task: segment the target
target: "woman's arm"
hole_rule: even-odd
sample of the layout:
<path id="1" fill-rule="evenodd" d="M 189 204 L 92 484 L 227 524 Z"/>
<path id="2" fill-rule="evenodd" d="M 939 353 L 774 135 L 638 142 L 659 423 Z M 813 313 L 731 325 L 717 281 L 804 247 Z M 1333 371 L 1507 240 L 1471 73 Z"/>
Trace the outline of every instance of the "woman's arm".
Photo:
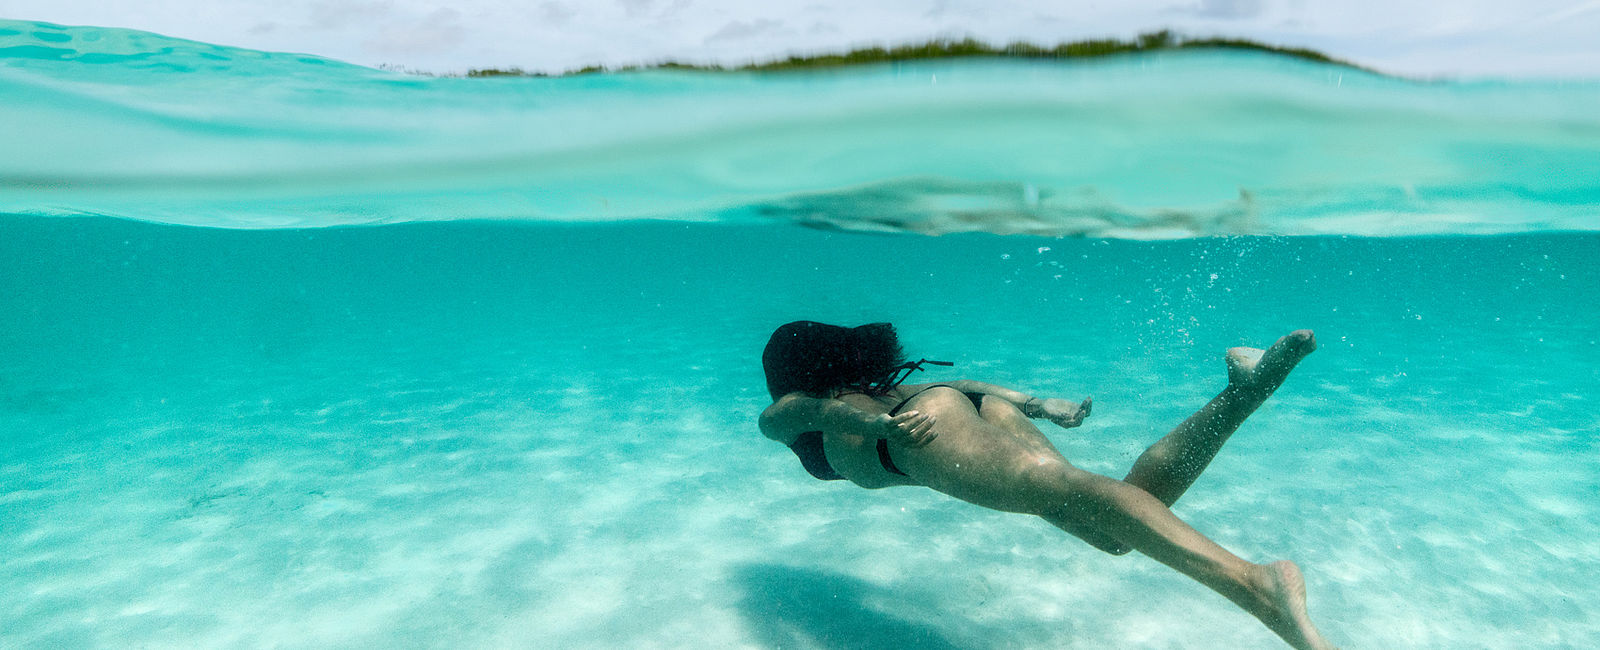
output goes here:
<path id="1" fill-rule="evenodd" d="M 1036 405 L 1041 400 L 1025 393 L 988 383 L 970 380 L 958 380 L 949 382 L 940 382 L 964 392 L 975 392 L 997 397 L 1011 403 L 1019 409 L 1023 411 L 1024 415 L 1031 418 L 1038 417 L 1034 412 L 1030 411 L 1031 405 Z"/>
<path id="2" fill-rule="evenodd" d="M 1040 398 L 1000 386 L 972 380 L 958 380 L 949 382 L 940 382 L 966 392 L 976 392 L 1006 400 L 1018 408 L 1026 418 L 1047 419 L 1065 428 L 1077 427 L 1089 414 L 1092 407 L 1092 398 L 1087 398 L 1080 403 L 1054 398 Z"/>
<path id="3" fill-rule="evenodd" d="M 914 411 L 907 411 L 894 416 L 874 415 L 839 400 L 814 398 L 800 393 L 791 393 L 778 399 L 760 415 L 759 426 L 764 436 L 787 445 L 792 445 L 802 432 L 813 431 L 854 435 L 870 438 L 884 438 L 919 447 L 932 440 L 936 435 L 933 431 L 934 417 Z"/>

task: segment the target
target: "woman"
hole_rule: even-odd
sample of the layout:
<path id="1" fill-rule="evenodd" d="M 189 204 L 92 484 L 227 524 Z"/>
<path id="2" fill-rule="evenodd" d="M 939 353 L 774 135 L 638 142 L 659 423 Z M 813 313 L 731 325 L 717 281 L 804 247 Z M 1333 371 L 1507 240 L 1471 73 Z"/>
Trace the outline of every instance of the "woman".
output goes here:
<path id="1" fill-rule="evenodd" d="M 1194 579 L 1234 602 L 1296 648 L 1331 648 L 1307 617 L 1303 578 L 1292 562 L 1251 564 L 1218 545 L 1175 517 L 1169 508 L 1198 477 L 1230 435 L 1279 386 L 1295 365 L 1317 347 L 1311 330 L 1299 330 L 1283 337 L 1269 349 L 1233 348 L 1227 352 L 1228 386 L 1216 397 L 1142 454 L 1122 482 L 1074 467 L 1029 419 L 1044 419 L 1066 428 L 1078 426 L 1090 413 L 1092 400 L 1043 399 L 994 385 L 968 380 L 916 385 L 900 384 L 906 377 L 929 361 L 905 363 L 893 326 L 884 322 L 848 328 L 801 320 L 776 329 L 764 351 L 763 362 L 773 403 L 759 417 L 762 434 L 792 448 L 810 474 L 822 480 L 847 480 L 869 489 L 901 485 L 922 485 L 977 505 L 1001 511 L 1035 515 L 1106 552 L 1119 555 L 1134 549 Z"/>

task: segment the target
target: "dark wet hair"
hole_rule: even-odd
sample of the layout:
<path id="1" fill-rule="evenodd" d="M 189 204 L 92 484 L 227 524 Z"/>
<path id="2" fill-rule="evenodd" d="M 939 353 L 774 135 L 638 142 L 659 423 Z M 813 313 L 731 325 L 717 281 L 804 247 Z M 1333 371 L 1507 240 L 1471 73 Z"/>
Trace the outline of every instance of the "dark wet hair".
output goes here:
<path id="1" fill-rule="evenodd" d="M 764 351 L 762 359 L 769 391 L 774 400 L 795 391 L 821 397 L 836 389 L 858 390 L 870 394 L 881 394 L 886 391 L 896 372 L 906 364 L 894 326 L 889 323 L 873 323 L 851 328 L 809 321 L 796 321 L 781 326 L 773 333 Z"/>

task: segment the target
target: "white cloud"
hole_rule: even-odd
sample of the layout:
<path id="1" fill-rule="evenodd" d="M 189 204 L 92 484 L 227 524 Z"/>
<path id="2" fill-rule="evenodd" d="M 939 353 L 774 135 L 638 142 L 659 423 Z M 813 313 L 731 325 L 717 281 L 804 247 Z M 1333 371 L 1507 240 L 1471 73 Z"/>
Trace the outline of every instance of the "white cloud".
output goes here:
<path id="1" fill-rule="evenodd" d="M 544 22 L 550 25 L 563 25 L 567 23 L 576 15 L 574 10 L 558 2 L 546 2 L 540 5 L 540 15 Z"/>
<path id="2" fill-rule="evenodd" d="M 807 29 L 807 33 L 813 35 L 834 34 L 839 32 L 839 26 L 830 22 L 815 22 Z"/>
<path id="3" fill-rule="evenodd" d="M 395 10 L 391 2 L 366 2 L 343 0 L 328 0 L 314 3 L 310 6 L 309 28 L 321 30 L 337 30 L 355 26 L 385 22 L 392 18 Z"/>
<path id="4" fill-rule="evenodd" d="M 449 8 L 439 8 L 419 20 L 393 24 L 380 28 L 374 36 L 361 44 L 365 49 L 378 55 L 402 58 L 412 56 L 448 53 L 466 40 L 466 30 L 459 24 L 460 12 Z"/>
<path id="5" fill-rule="evenodd" d="M 631 17 L 635 17 L 647 14 L 652 4 L 653 0 L 616 0 L 624 9 L 626 14 Z"/>
<path id="6" fill-rule="evenodd" d="M 721 41 L 747 39 L 751 37 L 778 30 L 784 25 L 783 21 L 764 19 L 757 19 L 749 22 L 741 21 L 733 21 L 725 25 L 714 33 L 706 37 L 705 42 L 710 43 Z"/>
<path id="7" fill-rule="evenodd" d="M 1232 19 L 1256 18 L 1264 12 L 1264 0 L 1202 0 L 1192 10 L 1195 15 L 1209 18 Z"/>

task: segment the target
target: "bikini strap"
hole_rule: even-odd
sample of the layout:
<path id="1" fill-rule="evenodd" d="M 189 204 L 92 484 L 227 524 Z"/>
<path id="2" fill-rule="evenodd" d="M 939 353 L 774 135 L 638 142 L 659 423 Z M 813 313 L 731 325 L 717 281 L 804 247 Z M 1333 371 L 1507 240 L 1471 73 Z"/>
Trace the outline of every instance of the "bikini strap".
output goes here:
<path id="1" fill-rule="evenodd" d="M 884 381 L 871 387 L 871 390 L 879 394 L 884 394 L 903 383 L 914 372 L 924 370 L 923 364 L 929 364 L 948 367 L 954 367 L 954 362 L 929 360 L 924 358 L 914 362 L 909 362 L 896 367 Z"/>

